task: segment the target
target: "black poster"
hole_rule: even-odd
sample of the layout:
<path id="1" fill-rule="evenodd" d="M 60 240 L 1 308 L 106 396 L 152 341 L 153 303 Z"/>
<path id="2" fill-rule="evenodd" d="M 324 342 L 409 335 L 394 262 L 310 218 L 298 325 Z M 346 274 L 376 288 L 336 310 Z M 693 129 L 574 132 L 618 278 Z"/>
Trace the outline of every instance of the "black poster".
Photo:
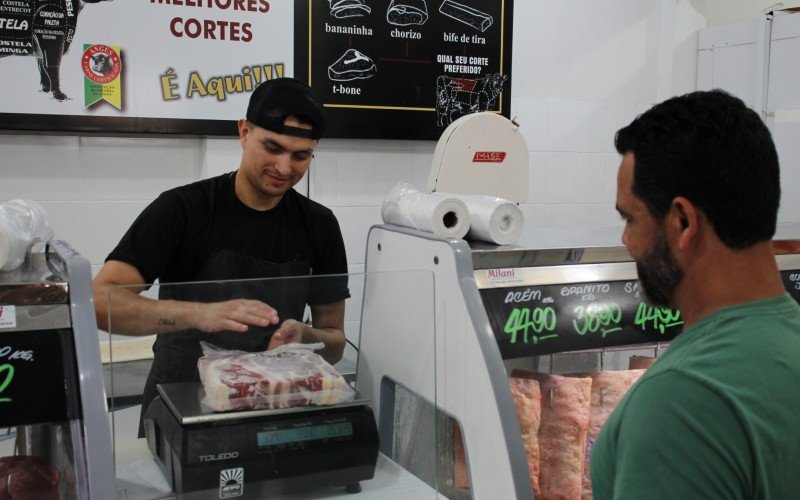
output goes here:
<path id="1" fill-rule="evenodd" d="M 800 269 L 797 270 L 789 270 L 781 271 L 781 275 L 783 283 L 788 293 L 800 304 Z"/>
<path id="2" fill-rule="evenodd" d="M 336 0 L 311 1 L 297 4 L 295 38 L 295 73 L 298 78 L 308 81 L 323 100 L 329 119 L 326 137 L 408 139 L 437 139 L 448 125 L 461 116 L 482 111 L 497 112 L 509 118 L 511 81 L 512 0 Z"/>
<path id="3" fill-rule="evenodd" d="M 79 412 L 79 402 L 73 361 L 74 357 L 71 332 L 67 330 L 49 330 L 44 332 L 12 332 L 0 333 L 0 427 L 49 422 L 65 421 L 77 417 Z"/>
<path id="4" fill-rule="evenodd" d="M 679 311 L 653 306 L 646 302 L 638 281 L 621 281 L 498 288 L 480 290 L 503 359 L 629 344 L 671 341 L 682 329 L 683 321 Z"/>

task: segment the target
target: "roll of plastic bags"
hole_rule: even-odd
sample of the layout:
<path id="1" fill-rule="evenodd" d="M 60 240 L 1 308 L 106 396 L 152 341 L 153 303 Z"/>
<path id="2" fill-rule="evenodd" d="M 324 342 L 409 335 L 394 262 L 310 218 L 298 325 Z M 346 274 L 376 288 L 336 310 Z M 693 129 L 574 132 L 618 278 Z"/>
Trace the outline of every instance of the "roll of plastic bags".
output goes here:
<path id="1" fill-rule="evenodd" d="M 470 224 L 469 212 L 464 202 L 452 196 L 441 193 L 421 193 L 408 183 L 399 183 L 384 198 L 381 212 L 384 223 L 430 232 L 443 237 L 462 238 L 466 235 Z"/>
<path id="2" fill-rule="evenodd" d="M 8 271 L 18 268 L 25 260 L 27 254 L 35 245 L 49 242 L 53 237 L 53 230 L 49 222 L 47 214 L 43 207 L 34 201 L 22 199 L 16 199 L 0 204 L 0 271 Z"/>
<path id="3" fill-rule="evenodd" d="M 470 221 L 470 226 L 467 237 L 471 239 L 485 241 L 501 245 L 507 245 L 515 242 L 519 237 L 524 227 L 524 217 L 519 207 L 513 202 L 497 197 L 485 195 L 466 195 L 458 194 L 458 198 L 465 203 L 469 211 Z"/>

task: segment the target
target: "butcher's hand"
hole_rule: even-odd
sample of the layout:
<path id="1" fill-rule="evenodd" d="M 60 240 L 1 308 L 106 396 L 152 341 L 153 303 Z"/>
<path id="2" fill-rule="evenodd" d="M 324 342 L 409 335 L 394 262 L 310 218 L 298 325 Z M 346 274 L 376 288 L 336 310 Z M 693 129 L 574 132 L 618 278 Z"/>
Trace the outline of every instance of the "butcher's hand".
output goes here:
<path id="1" fill-rule="evenodd" d="M 303 343 L 303 333 L 307 327 L 305 324 L 293 319 L 286 319 L 274 333 L 271 338 L 268 346 L 268 350 L 271 350 L 283 345 L 291 343 Z"/>
<path id="2" fill-rule="evenodd" d="M 197 307 L 191 320 L 192 326 L 200 331 L 212 333 L 223 331 L 246 332 L 249 326 L 267 327 L 279 323 L 277 311 L 265 303 L 255 300 L 237 299 L 223 302 L 209 303 L 195 303 Z"/>

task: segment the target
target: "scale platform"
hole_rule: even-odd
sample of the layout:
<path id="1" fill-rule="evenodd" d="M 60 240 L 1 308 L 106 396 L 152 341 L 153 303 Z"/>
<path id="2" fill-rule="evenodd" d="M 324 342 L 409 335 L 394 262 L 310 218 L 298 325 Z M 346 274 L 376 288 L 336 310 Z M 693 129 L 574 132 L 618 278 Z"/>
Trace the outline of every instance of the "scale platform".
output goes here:
<path id="1" fill-rule="evenodd" d="M 212 491 L 220 498 L 262 498 L 266 495 L 284 494 L 319 486 L 342 486 L 349 492 L 360 491 L 360 481 L 373 478 L 378 457 L 379 443 L 375 419 L 367 399 L 361 398 L 335 405 L 294 407 L 281 409 L 216 412 L 204 407 L 201 402 L 205 394 L 201 384 L 196 382 L 158 385 L 158 395 L 145 411 L 144 422 L 147 445 L 174 492 L 206 494 Z"/>
<path id="2" fill-rule="evenodd" d="M 369 404 L 369 399 L 362 397 L 358 392 L 353 400 L 333 405 L 317 406 L 313 405 L 292 407 L 276 409 L 267 409 L 219 412 L 210 409 L 201 403 L 205 393 L 201 383 L 197 382 L 181 383 L 161 384 L 157 386 L 158 394 L 177 420 L 182 425 L 190 425 L 214 422 L 232 421 L 289 414 L 306 413 L 335 410 L 342 408 L 363 406 Z"/>

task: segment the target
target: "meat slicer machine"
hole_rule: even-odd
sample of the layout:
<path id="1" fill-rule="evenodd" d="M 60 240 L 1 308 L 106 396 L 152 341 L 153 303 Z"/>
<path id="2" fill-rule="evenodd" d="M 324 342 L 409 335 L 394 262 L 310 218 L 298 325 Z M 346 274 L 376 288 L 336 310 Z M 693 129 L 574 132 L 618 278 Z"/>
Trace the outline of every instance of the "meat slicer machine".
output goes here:
<path id="1" fill-rule="evenodd" d="M 105 499 L 114 498 L 115 492 L 111 436 L 104 391 L 97 328 L 92 304 L 91 269 L 89 262 L 64 242 L 52 241 L 45 253 L 31 253 L 20 268 L 0 273 L 0 427 L 4 431 L 0 437 L 0 452 L 3 475 L 0 479 L 0 498 L 56 498 Z"/>
<path id="2" fill-rule="evenodd" d="M 459 422 L 468 454 L 474 498 L 532 498 L 532 491 L 525 455 L 503 364 L 487 315 L 476 286 L 470 247 L 465 240 L 441 238 L 429 233 L 388 225 L 378 225 L 369 230 L 366 254 L 366 287 L 361 325 L 362 335 L 358 367 L 363 392 L 375 405 L 382 453 L 394 458 L 396 400 L 400 389 L 409 391 Z M 502 116 L 490 113 L 476 113 L 459 118 L 444 131 L 435 149 L 427 189 L 450 193 L 489 194 L 520 203 L 528 200 L 528 149 L 517 125 Z M 406 288 L 378 279 L 384 271 L 422 270 L 432 273 L 434 290 L 429 296 L 435 316 L 435 325 L 429 325 L 425 314 L 399 316 L 396 305 L 409 300 Z"/>

